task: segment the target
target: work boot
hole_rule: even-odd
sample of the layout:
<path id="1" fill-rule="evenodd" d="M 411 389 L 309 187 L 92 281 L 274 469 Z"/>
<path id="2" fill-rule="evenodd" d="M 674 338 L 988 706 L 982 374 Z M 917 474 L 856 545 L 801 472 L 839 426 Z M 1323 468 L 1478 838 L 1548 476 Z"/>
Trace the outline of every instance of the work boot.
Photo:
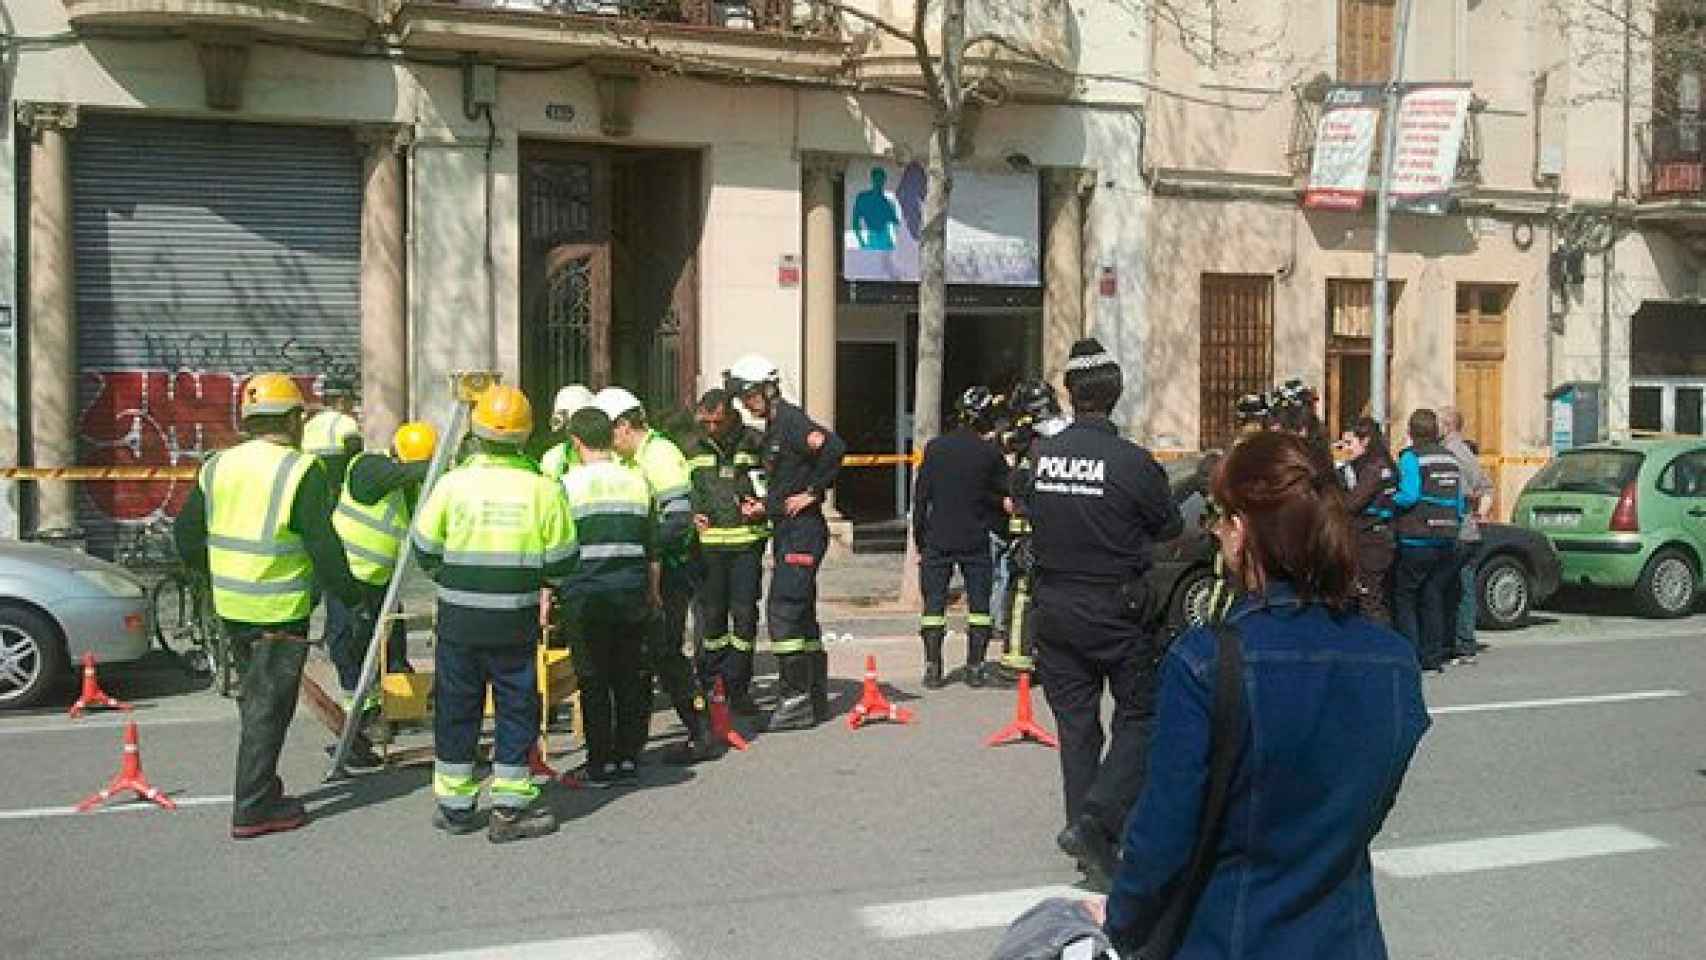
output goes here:
<path id="1" fill-rule="evenodd" d="M 922 682 L 924 688 L 933 690 L 942 688 L 946 682 L 944 676 L 943 661 L 944 630 L 936 627 L 927 627 L 920 631 L 925 651 L 926 664 Z"/>
<path id="2" fill-rule="evenodd" d="M 693 715 L 693 723 L 688 729 L 688 738 L 684 741 L 673 745 L 665 750 L 662 758 L 664 763 L 673 766 L 687 766 L 717 758 L 720 754 L 710 737 L 709 723 L 703 712 Z"/>
<path id="3" fill-rule="evenodd" d="M 828 656 L 826 651 L 819 650 L 807 654 L 810 671 L 810 685 L 811 707 L 814 720 L 819 723 L 826 722 L 833 717 L 827 689 L 828 671 Z"/>
<path id="4" fill-rule="evenodd" d="M 1086 849 L 1084 842 L 1075 824 L 1068 824 L 1058 834 L 1056 840 L 1057 847 L 1065 854 L 1076 862 L 1081 860 L 1085 857 Z"/>
<path id="5" fill-rule="evenodd" d="M 1080 814 L 1077 825 L 1077 834 L 1083 845 L 1083 853 L 1079 860 L 1079 865 L 1086 875 L 1087 883 L 1093 890 L 1105 894 L 1111 890 L 1113 877 L 1117 867 L 1117 858 L 1113 840 L 1099 820 L 1091 814 Z"/>
<path id="6" fill-rule="evenodd" d="M 986 687 L 988 680 L 986 669 L 987 665 L 983 663 L 968 663 L 965 668 L 965 682 L 968 687 L 976 689 Z"/>
<path id="7" fill-rule="evenodd" d="M 497 807 L 492 810 L 488 827 L 488 840 L 495 844 L 548 836 L 558 830 L 558 818 L 549 808 L 538 803 L 524 808 L 516 809 Z"/>
<path id="8" fill-rule="evenodd" d="M 779 656 L 778 677 L 779 699 L 766 727 L 769 732 L 808 729 L 816 725 L 811 700 L 811 668 L 809 655 L 802 653 L 791 653 Z"/>
<path id="9" fill-rule="evenodd" d="M 284 795 L 252 816 L 233 820 L 232 837 L 238 840 L 251 839 L 273 833 L 292 831 L 306 825 L 306 811 L 301 799 Z"/>
<path id="10" fill-rule="evenodd" d="M 344 758 L 343 766 L 346 771 L 353 773 L 361 773 L 377 771 L 384 767 L 385 762 L 365 735 L 359 733 L 352 739 L 350 748 Z M 335 755 L 337 747 L 335 743 L 326 748 L 327 755 Z"/>
<path id="11" fill-rule="evenodd" d="M 967 650 L 967 658 L 965 676 L 967 687 L 981 688 L 986 685 L 988 678 L 986 670 L 985 658 L 990 638 L 989 628 L 973 626 L 968 629 Z"/>
<path id="12" fill-rule="evenodd" d="M 749 717 L 758 715 L 763 711 L 753 698 L 748 690 L 743 689 L 730 695 L 729 706 L 732 712 L 737 715 Z"/>
<path id="13" fill-rule="evenodd" d="M 448 810 L 441 806 L 436 806 L 431 821 L 434 827 L 449 834 L 458 836 L 471 834 L 479 830 L 481 825 L 477 813 L 473 810 Z"/>

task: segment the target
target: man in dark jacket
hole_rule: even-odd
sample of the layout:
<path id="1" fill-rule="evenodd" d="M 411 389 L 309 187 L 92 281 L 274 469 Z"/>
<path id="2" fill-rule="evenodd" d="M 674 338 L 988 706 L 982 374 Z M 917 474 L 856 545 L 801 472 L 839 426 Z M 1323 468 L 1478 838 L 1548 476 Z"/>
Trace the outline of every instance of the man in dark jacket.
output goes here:
<path id="1" fill-rule="evenodd" d="M 1065 379 L 1075 413 L 1072 426 L 1039 442 L 1028 498 L 1037 573 L 1038 673 L 1059 725 L 1067 827 L 1057 840 L 1063 851 L 1078 859 L 1092 881 L 1105 888 L 1112 870 L 1114 842 L 1143 783 L 1160 657 L 1165 598 L 1150 597 L 1145 574 L 1151 565 L 1152 544 L 1177 536 L 1183 525 L 1165 474 L 1149 452 L 1121 438 L 1109 416 L 1123 389 L 1119 364 L 1092 338 L 1073 345 Z M 1105 685 L 1113 696 L 1112 742 L 1104 759 L 1100 699 Z"/>
<path id="2" fill-rule="evenodd" d="M 964 391 L 957 404 L 957 426 L 951 431 L 928 442 L 915 482 L 912 515 L 913 536 L 920 555 L 920 585 L 924 603 L 919 627 L 927 659 L 922 684 L 931 690 L 944 687 L 943 656 L 948 588 L 956 566 L 964 579 L 968 609 L 967 651 L 965 679 L 968 686 L 982 687 L 988 679 L 984 659 L 993 628 L 989 605 L 994 574 L 988 539 L 1002 519 L 1008 471 L 1000 450 L 982 436 L 995 401 L 987 387 L 975 386 Z"/>
<path id="3" fill-rule="evenodd" d="M 703 434 L 688 457 L 691 473 L 690 496 L 699 537 L 704 579 L 698 593 L 698 623 L 703 632 L 704 661 L 698 666 L 708 685 L 721 677 L 733 709 L 746 715 L 758 712 L 749 694 L 763 569 L 762 554 L 769 535 L 763 504 L 757 492 L 762 480 L 763 435 L 744 425 L 727 391 L 712 388 L 700 398 L 696 413 Z"/>

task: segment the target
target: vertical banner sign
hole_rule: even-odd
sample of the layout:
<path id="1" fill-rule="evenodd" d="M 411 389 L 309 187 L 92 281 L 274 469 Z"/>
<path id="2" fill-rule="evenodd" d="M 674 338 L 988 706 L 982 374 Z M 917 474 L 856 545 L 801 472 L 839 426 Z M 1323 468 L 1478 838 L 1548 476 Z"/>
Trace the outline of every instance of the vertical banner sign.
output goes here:
<path id="1" fill-rule="evenodd" d="M 1380 117 L 1382 92 L 1380 87 L 1360 85 L 1328 88 L 1316 131 L 1310 178 L 1302 201 L 1306 209 L 1360 210 L 1365 196 Z"/>
<path id="2" fill-rule="evenodd" d="M 1446 84 L 1413 85 L 1403 93 L 1399 106 L 1397 150 L 1390 193 L 1396 206 L 1419 213 L 1444 214 L 1449 206 L 1472 93 L 1468 85 Z"/>

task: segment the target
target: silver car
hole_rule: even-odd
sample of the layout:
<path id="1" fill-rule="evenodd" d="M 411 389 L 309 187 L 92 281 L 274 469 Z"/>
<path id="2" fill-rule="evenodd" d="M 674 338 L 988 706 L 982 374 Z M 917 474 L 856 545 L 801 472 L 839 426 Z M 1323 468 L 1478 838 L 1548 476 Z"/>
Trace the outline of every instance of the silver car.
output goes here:
<path id="1" fill-rule="evenodd" d="M 93 653 L 100 664 L 140 660 L 149 650 L 145 619 L 145 591 L 142 583 L 121 567 L 76 551 L 31 543 L 0 541 L 0 708 L 35 706 L 61 688 L 84 653 Z"/>

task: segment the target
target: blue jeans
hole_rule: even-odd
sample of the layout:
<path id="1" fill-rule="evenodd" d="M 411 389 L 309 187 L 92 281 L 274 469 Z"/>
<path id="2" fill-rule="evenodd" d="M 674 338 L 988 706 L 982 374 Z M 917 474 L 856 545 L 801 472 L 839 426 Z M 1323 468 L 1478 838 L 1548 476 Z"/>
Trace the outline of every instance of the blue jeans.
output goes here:
<path id="1" fill-rule="evenodd" d="M 324 640 L 327 652 L 336 669 L 342 689 L 348 694 L 354 695 L 372 638 L 375 625 L 371 619 L 357 616 L 332 595 L 326 597 L 327 614 Z M 388 673 L 410 672 L 407 645 L 407 631 L 404 623 L 399 619 L 392 621 L 386 649 L 387 661 L 383 669 Z M 362 583 L 361 587 L 370 610 L 378 610 L 383 603 L 385 587 Z"/>
<path id="2" fill-rule="evenodd" d="M 1454 644 L 1456 656 L 1473 656 L 1476 652 L 1476 623 L 1478 611 L 1477 580 L 1481 542 L 1461 542 L 1458 547 L 1459 575 L 1459 600 L 1455 617 Z"/>
<path id="3" fill-rule="evenodd" d="M 993 576 L 990 600 L 990 607 L 994 634 L 1003 635 L 1007 632 L 1008 607 L 1007 596 L 1010 574 L 1006 560 L 1006 542 L 994 534 L 990 534 L 990 545 L 993 564 Z"/>
<path id="4" fill-rule="evenodd" d="M 475 761 L 483 715 L 487 683 L 491 686 L 495 718 L 493 764 L 525 766 L 529 752 L 539 737 L 541 704 L 537 687 L 536 652 L 531 644 L 488 647 L 466 645 L 440 634 L 435 649 L 435 684 L 434 747 L 437 761 L 467 765 Z"/>

